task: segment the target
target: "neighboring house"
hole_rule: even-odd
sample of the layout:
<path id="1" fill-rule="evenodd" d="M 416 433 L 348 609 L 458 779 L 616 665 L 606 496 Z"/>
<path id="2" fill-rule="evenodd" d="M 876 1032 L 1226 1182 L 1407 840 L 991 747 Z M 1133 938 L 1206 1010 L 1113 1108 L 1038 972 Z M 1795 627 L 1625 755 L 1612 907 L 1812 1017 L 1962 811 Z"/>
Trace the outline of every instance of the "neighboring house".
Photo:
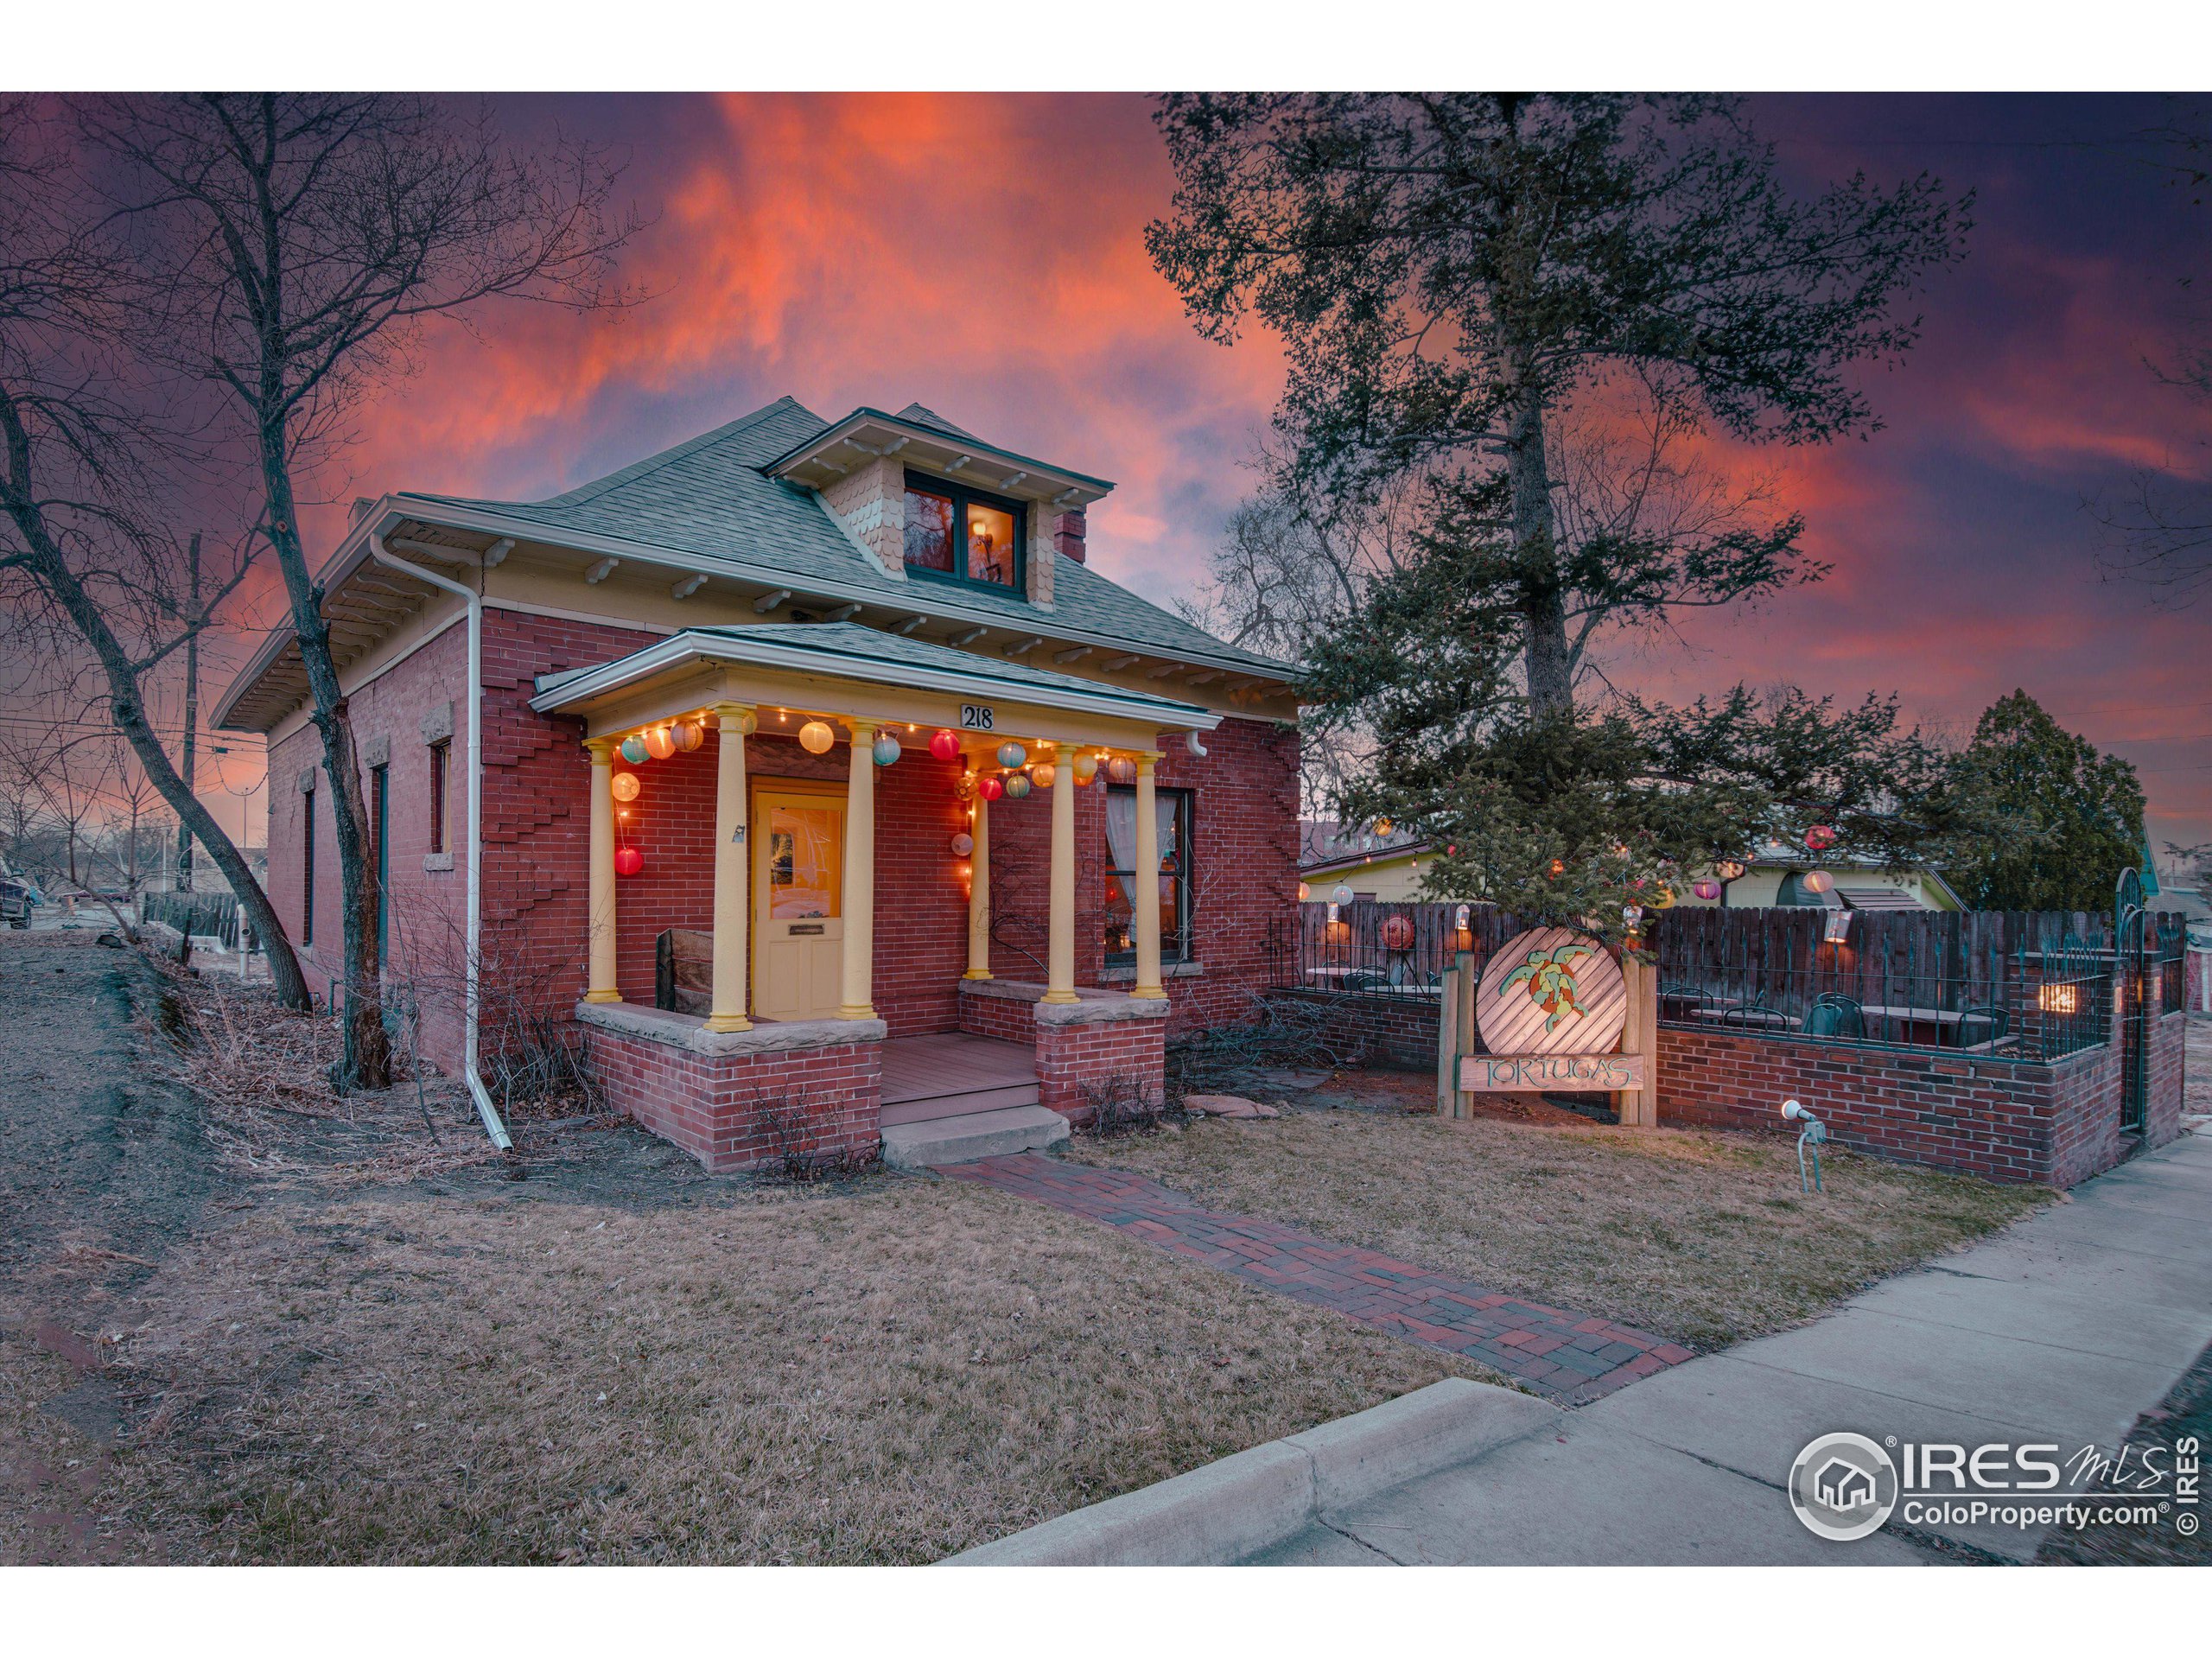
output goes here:
<path id="1" fill-rule="evenodd" d="M 1696 879 L 1718 880 L 1714 871 L 1700 872 L 1677 895 L 1679 903 L 1693 906 L 1725 904 L 1733 908 L 1814 906 L 1832 909 L 1961 911 L 1967 907 L 1936 870 L 1923 867 L 1894 872 L 1869 859 L 1815 855 L 1780 843 L 1768 843 L 1757 850 L 1741 876 L 1726 885 L 1721 899 L 1700 899 L 1694 891 Z M 1806 877 L 1819 869 L 1828 873 L 1833 883 L 1825 893 L 1815 893 L 1806 886 Z"/>
<path id="2" fill-rule="evenodd" d="M 1860 910 L 1883 909 L 1961 910 L 1965 906 L 1936 872 L 1923 868 L 1893 872 L 1865 860 L 1815 857 L 1770 842 L 1726 889 L 1725 902 L 1732 907 L 1807 906 Z M 1327 902 L 1338 887 L 1350 887 L 1356 899 L 1389 903 L 1421 901 L 1423 873 L 1436 855 L 1431 842 L 1402 830 L 1386 836 L 1326 820 L 1310 820 L 1301 824 L 1300 876 L 1312 902 Z M 1677 902 L 1692 906 L 1721 904 L 1696 897 L 1694 883 L 1713 874 L 1706 872 L 1682 883 Z M 1833 879 L 1827 892 L 1816 894 L 1805 885 L 1805 877 L 1816 869 L 1826 869 Z"/>
<path id="3" fill-rule="evenodd" d="M 524 504 L 402 493 L 357 503 L 352 528 L 321 575 L 376 834 L 387 970 L 413 992 L 423 1052 L 447 1066 L 463 1059 L 469 870 L 479 864 L 483 1007 L 572 1017 L 611 1100 L 718 1168 L 753 1164 L 789 1151 L 870 1148 L 881 1124 L 1031 1101 L 1072 1116 L 1109 1085 L 1159 1089 L 1165 1030 L 1245 1018 L 1268 976 L 1271 930 L 1295 899 L 1299 745 L 1294 669 L 1221 642 L 1089 567 L 1085 512 L 1111 484 L 977 439 L 918 405 L 824 421 L 790 398 L 550 499 Z M 339 975 L 340 923 L 330 809 L 296 642 L 286 628 L 267 639 L 217 707 L 217 725 L 269 737 L 271 897 L 313 974 Z M 480 696 L 481 834 L 469 811 L 471 701 Z M 471 617 L 480 629 L 480 677 L 469 684 Z"/>
<path id="4" fill-rule="evenodd" d="M 1421 900 L 1422 871 L 1433 854 L 1429 842 L 1405 831 L 1385 835 L 1329 820 L 1307 820 L 1300 823 L 1300 876 L 1312 902 L 1326 902 L 1338 886 L 1351 887 L 1357 901 L 1409 902 Z"/>

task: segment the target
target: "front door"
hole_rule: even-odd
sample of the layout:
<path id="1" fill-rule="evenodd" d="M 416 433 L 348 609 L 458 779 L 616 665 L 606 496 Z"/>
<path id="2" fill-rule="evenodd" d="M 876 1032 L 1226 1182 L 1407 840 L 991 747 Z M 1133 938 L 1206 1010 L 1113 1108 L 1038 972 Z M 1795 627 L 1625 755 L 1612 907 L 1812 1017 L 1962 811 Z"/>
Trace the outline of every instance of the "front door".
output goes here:
<path id="1" fill-rule="evenodd" d="M 753 810 L 754 1014 L 764 1020 L 785 1020 L 833 1017 L 841 1005 L 842 933 L 842 898 L 845 804 L 842 786 L 780 782 L 756 788 Z"/>

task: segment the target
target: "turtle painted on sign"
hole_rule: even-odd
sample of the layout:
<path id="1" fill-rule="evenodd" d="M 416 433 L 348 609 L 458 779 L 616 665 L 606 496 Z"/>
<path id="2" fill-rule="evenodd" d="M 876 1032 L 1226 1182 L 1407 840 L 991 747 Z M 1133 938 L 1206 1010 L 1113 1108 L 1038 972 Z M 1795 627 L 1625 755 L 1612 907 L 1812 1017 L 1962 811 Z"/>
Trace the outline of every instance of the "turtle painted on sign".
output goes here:
<path id="1" fill-rule="evenodd" d="M 1588 1013 L 1578 1001 L 1573 964 L 1594 953 L 1594 947 L 1586 944 L 1569 944 L 1549 950 L 1531 950 L 1525 963 L 1506 975 L 1502 990 L 1526 982 L 1529 995 L 1548 1015 L 1544 1029 L 1548 1033 L 1570 1014 L 1580 1017 Z"/>

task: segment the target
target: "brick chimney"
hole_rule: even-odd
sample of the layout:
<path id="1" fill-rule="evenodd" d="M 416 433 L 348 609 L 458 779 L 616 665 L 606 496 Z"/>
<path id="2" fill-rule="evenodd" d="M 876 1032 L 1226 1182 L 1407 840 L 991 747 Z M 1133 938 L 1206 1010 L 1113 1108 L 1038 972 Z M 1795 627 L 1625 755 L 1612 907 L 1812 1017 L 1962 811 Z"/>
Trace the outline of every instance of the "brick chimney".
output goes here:
<path id="1" fill-rule="evenodd" d="M 1079 508 L 1061 512 L 1054 523 L 1053 545 L 1058 553 L 1077 563 L 1084 563 L 1086 556 L 1086 513 Z"/>

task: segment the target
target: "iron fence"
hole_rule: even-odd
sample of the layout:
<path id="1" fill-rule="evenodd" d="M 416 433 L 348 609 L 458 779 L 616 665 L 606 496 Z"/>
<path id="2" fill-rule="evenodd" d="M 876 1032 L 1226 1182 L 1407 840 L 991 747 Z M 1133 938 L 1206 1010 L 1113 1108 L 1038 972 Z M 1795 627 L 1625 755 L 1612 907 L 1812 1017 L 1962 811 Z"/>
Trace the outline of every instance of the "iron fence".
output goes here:
<path id="1" fill-rule="evenodd" d="M 2018 1060 L 2050 1060 L 2110 1041 L 2120 983 L 2111 918 L 2084 912 L 1886 912 L 1783 907 L 1733 910 L 1683 906 L 1652 917 L 1647 944 L 1657 957 L 1662 1022 L 1686 1028 L 1812 1036 L 1843 1043 L 1972 1052 Z M 1483 905 L 1360 901 L 1338 906 L 1309 901 L 1282 919 L 1272 934 L 1275 984 L 1374 997 L 1434 1001 L 1446 971 L 1462 950 L 1481 962 L 1527 924 Z M 2169 1013 L 2182 1007 L 2185 936 L 2180 917 L 2153 918 L 2144 1004 Z"/>
<path id="2" fill-rule="evenodd" d="M 1277 925 L 1271 940 L 1275 985 L 1362 995 L 1433 1000 L 1439 994 L 1444 973 L 1463 950 L 1486 954 L 1519 928 L 1490 907 L 1447 904 L 1356 901 L 1344 905 L 1305 902 Z"/>

